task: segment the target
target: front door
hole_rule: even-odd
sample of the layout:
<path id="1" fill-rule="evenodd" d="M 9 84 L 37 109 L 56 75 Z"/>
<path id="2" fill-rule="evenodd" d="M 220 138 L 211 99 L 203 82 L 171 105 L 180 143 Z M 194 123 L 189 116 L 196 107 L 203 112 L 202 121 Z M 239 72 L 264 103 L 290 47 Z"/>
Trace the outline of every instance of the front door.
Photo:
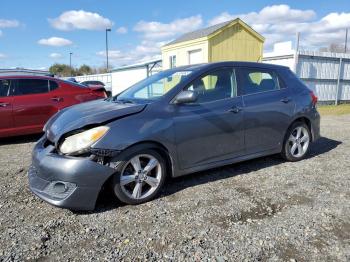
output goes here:
<path id="1" fill-rule="evenodd" d="M 244 105 L 244 114 L 245 132 L 246 150 L 247 154 L 256 153 L 280 148 L 283 142 L 284 136 L 292 117 L 295 105 L 289 90 L 283 86 L 276 72 L 272 70 L 255 68 L 239 68 L 236 70 L 238 82 L 243 99 Z"/>
<path id="2" fill-rule="evenodd" d="M 241 110 L 242 106 L 242 98 L 237 96 L 237 87 L 233 68 L 222 68 L 213 71 L 199 78 L 189 85 L 185 90 L 192 90 L 198 94 L 198 98 L 196 102 L 187 104 L 174 105 L 174 121 L 178 158 L 181 169 L 190 168 L 236 157 L 244 152 L 244 139 L 243 118 Z"/>

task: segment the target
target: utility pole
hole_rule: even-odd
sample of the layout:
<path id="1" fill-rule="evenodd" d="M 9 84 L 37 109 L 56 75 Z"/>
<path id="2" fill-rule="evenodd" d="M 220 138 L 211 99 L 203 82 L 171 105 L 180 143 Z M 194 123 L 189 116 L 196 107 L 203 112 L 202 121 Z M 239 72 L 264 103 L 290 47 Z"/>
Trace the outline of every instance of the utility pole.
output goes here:
<path id="1" fill-rule="evenodd" d="M 297 74 L 298 59 L 299 53 L 300 36 L 300 32 L 297 32 L 296 35 L 296 44 L 294 58 L 294 73 Z"/>
<path id="2" fill-rule="evenodd" d="M 69 61 L 71 62 L 69 62 L 71 73 L 71 75 L 73 75 L 72 64 L 72 54 L 74 53 L 70 52 L 69 54 L 70 56 L 70 60 Z"/>
<path id="3" fill-rule="evenodd" d="M 111 32 L 111 30 L 112 29 L 108 28 L 106 30 L 106 68 L 108 73 L 109 69 L 109 64 L 108 49 L 108 32 Z"/>
<path id="4" fill-rule="evenodd" d="M 300 32 L 297 32 L 296 37 L 296 51 L 298 52 L 299 51 L 300 39 Z"/>
<path id="5" fill-rule="evenodd" d="M 347 46 L 348 32 L 348 28 L 346 28 L 345 40 L 345 44 L 344 53 L 347 53 Z"/>

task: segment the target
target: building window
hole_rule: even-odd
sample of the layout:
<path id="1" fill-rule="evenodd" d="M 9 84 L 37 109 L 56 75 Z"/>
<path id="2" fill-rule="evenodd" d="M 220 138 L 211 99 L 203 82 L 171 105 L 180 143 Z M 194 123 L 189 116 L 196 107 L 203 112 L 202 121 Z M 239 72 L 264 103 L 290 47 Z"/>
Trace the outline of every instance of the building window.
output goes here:
<path id="1" fill-rule="evenodd" d="M 176 56 L 174 55 L 172 56 L 170 56 L 169 59 L 170 68 L 172 68 L 176 67 Z"/>

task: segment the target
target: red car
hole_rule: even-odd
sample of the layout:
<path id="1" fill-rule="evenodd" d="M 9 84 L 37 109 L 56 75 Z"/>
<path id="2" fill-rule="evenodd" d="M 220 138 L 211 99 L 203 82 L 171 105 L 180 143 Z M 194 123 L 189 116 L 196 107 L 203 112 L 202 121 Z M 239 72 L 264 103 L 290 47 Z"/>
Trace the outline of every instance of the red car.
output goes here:
<path id="1" fill-rule="evenodd" d="M 104 88 L 97 88 L 89 87 L 75 83 L 66 81 L 51 77 L 37 76 L 0 76 L 0 137 L 4 137 L 21 135 L 38 133 L 42 132 L 42 129 L 47 120 L 54 114 L 65 107 L 80 103 L 107 97 Z"/>

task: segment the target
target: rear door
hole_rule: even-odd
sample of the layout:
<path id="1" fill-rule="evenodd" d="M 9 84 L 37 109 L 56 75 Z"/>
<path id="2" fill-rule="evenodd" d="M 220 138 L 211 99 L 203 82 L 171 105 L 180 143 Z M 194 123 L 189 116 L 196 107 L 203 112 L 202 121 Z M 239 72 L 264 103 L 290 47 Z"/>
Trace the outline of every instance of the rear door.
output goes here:
<path id="1" fill-rule="evenodd" d="M 13 128 L 13 117 L 12 113 L 13 101 L 13 97 L 9 94 L 11 93 L 12 81 L 8 79 L 0 79 L 0 137 L 2 134 L 4 135 L 11 129 Z"/>
<path id="2" fill-rule="evenodd" d="M 290 123 L 294 110 L 295 104 L 289 91 L 283 84 L 277 73 L 273 70 L 261 68 L 242 68 L 237 68 L 237 75 L 239 91 L 243 98 L 244 108 L 245 138 L 246 150 L 248 154 L 271 150 L 279 148 L 283 142 L 284 135 Z"/>
<path id="3" fill-rule="evenodd" d="M 27 79 L 16 79 L 14 102 L 13 100 L 13 107 L 14 127 L 21 129 L 27 129 L 33 131 L 33 132 L 40 131 L 46 122 L 53 114 L 57 112 L 57 108 L 55 105 L 56 101 L 54 101 L 49 92 L 49 79 L 41 79 L 29 78 Z"/>

